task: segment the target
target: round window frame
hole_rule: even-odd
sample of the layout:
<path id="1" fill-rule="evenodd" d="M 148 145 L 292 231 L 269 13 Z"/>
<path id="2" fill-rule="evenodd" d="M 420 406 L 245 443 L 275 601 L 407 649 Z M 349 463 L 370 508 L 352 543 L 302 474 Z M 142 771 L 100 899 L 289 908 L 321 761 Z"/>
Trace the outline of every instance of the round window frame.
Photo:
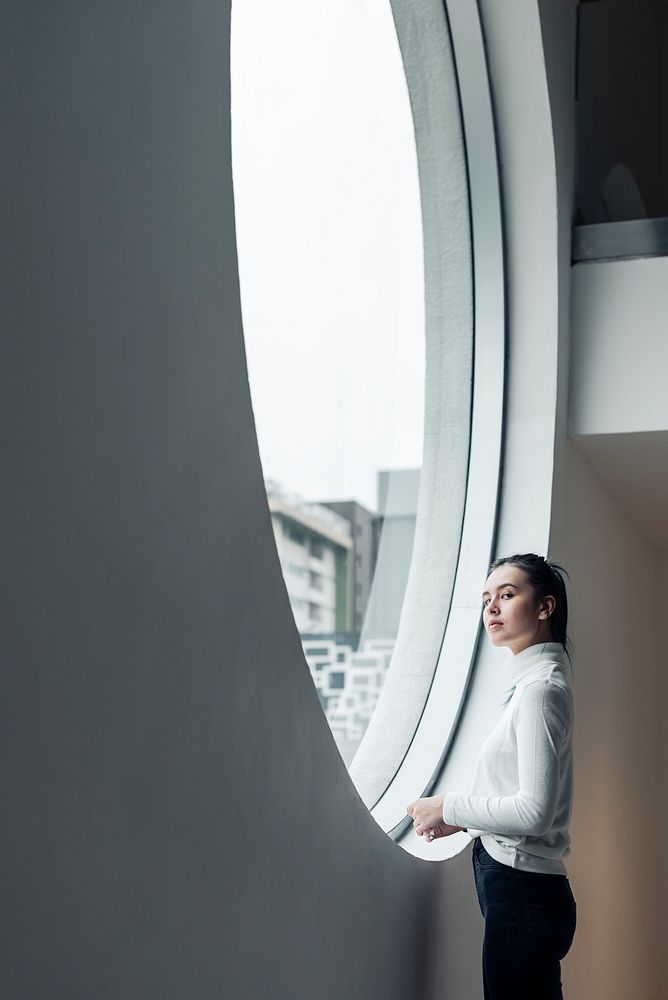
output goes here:
<path id="1" fill-rule="evenodd" d="M 401 763 L 382 793 L 370 807 L 371 814 L 391 838 L 398 842 L 412 823 L 405 810 L 407 801 L 431 794 L 450 751 L 465 701 L 481 635 L 480 583 L 485 576 L 492 557 L 498 514 L 503 441 L 506 374 L 506 290 L 502 204 L 495 125 L 482 26 L 476 0 L 445 0 L 430 6 L 441 7 L 446 19 L 456 74 L 469 197 L 471 260 L 473 283 L 473 378 L 469 456 L 463 524 L 451 600 L 444 627 L 442 643 L 424 706 Z M 424 31 L 430 26 L 424 2 L 418 10 L 404 0 L 391 0 L 412 107 L 420 97 L 414 91 L 416 78 L 424 81 L 419 69 L 420 49 L 410 37 L 402 34 L 402 20 L 408 6 L 413 7 L 412 28 L 422 18 Z M 437 172 L 442 166 L 434 161 L 420 163 L 421 178 L 429 170 Z M 438 108 L 438 92 L 428 97 Z M 421 123 L 413 118 L 418 139 Z M 423 198 L 422 212 L 429 210 Z M 425 258 L 425 275 L 430 263 Z"/>
<path id="2" fill-rule="evenodd" d="M 449 590 L 449 600 L 430 612 L 438 615 L 438 651 L 429 664 L 428 683 L 402 743 L 400 761 L 386 773 L 381 792 L 365 801 L 378 825 L 398 843 L 412 823 L 404 810 L 408 801 L 431 793 L 448 757 L 465 702 L 481 635 L 480 588 L 492 557 L 497 523 L 503 440 L 506 373 L 506 286 L 500 181 L 494 119 L 483 32 L 476 0 L 390 0 L 412 108 L 419 167 L 423 221 L 430 208 L 438 212 L 437 196 L 447 178 L 448 165 L 433 154 L 428 142 L 423 145 L 432 155 L 421 154 L 420 131 L 430 129 L 429 115 L 421 123 L 414 111 L 423 101 L 435 117 L 447 96 L 440 90 L 444 78 L 434 81 L 425 77 L 421 45 L 433 41 L 432 32 L 438 21 L 449 37 L 459 112 L 460 143 L 467 183 L 468 218 L 467 245 L 472 283 L 472 303 L 469 336 L 473 351 L 467 465 L 455 568 Z M 439 255 L 440 246 L 424 243 L 424 274 L 430 273 L 429 254 Z M 438 482 L 432 484 L 431 504 L 439 504 Z M 410 624 L 403 614 L 398 638 Z M 372 739 L 366 753 L 375 753 Z M 431 206 L 426 191 L 435 199 Z"/>

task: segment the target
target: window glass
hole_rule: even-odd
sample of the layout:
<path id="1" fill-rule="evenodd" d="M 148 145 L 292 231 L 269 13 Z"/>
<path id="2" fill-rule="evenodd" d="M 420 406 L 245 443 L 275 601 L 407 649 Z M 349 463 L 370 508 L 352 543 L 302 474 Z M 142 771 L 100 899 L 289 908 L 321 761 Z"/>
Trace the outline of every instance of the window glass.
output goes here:
<path id="1" fill-rule="evenodd" d="M 424 329 L 422 239 L 417 161 L 408 93 L 389 1 L 291 0 L 287 5 L 261 0 L 244 0 L 232 7 L 232 105 L 235 205 L 242 306 L 251 395 L 274 533 L 290 602 L 319 697 L 344 760 L 349 764 L 373 713 L 392 656 L 413 548 L 422 451 L 424 395 Z"/>

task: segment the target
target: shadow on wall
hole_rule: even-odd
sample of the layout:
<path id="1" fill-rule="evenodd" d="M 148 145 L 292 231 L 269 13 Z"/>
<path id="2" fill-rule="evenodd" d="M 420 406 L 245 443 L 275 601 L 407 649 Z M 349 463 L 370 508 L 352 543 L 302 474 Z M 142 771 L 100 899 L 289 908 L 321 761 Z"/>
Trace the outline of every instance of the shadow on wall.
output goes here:
<path id="1" fill-rule="evenodd" d="M 161 5 L 87 6 L 66 0 L 55 8 L 16 3 L 5 11 L 2 55 L 11 96 L 3 235 L 6 317 L 1 371 L 6 464 L 2 502 L 7 534 L 2 560 L 6 663 L 0 732 L 5 810 L 2 826 L 2 993 L 13 998 L 162 997 L 359 999 L 420 997 L 426 987 L 437 869 L 406 855 L 378 829 L 351 785 L 318 704 L 283 587 L 272 535 L 249 402 L 238 296 L 229 147 L 228 5 L 209 0 Z"/>

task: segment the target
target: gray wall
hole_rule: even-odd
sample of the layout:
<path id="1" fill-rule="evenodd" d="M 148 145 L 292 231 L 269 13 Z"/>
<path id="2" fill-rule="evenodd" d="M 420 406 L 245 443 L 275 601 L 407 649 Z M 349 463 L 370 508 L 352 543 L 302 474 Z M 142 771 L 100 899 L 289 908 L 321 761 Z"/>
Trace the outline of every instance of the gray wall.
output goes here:
<path id="1" fill-rule="evenodd" d="M 3 4 L 4 82 L 2 272 L 4 278 L 1 383 L 4 478 L 2 513 L 3 698 L 0 730 L 3 812 L 0 834 L 0 992 L 14 1000 L 48 998 L 320 998 L 416 998 L 426 983 L 434 869 L 389 842 L 354 792 L 326 726 L 294 628 L 275 553 L 249 403 L 238 298 L 229 149 L 228 4 L 208 0 L 155 4 L 23 1 Z"/>

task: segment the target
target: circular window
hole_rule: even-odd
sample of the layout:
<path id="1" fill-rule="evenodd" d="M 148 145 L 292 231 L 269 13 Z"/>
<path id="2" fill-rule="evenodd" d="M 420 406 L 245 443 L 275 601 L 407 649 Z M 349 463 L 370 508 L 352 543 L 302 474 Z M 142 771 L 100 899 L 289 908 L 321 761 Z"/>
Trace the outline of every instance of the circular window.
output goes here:
<path id="1" fill-rule="evenodd" d="M 425 365 L 423 260 L 419 183 L 412 114 L 390 3 L 300 2 L 285 6 L 246 0 L 232 8 L 232 105 L 235 202 L 242 307 L 253 408 L 274 531 L 287 591 L 314 682 L 343 759 L 349 764 L 373 715 L 395 648 L 414 545 L 423 447 Z"/>
<path id="2" fill-rule="evenodd" d="M 503 414 L 505 304 L 498 171 L 483 41 L 475 5 L 466 0 L 370 3 L 300 0 L 280 9 L 259 0 L 233 6 L 232 37 L 233 167 L 242 307 L 253 407 L 278 553 L 304 652 L 332 730 L 358 790 L 383 828 L 398 838 L 405 822 L 405 803 L 432 785 L 446 755 L 465 696 L 480 625 L 479 584 L 490 559 L 495 521 Z"/>

